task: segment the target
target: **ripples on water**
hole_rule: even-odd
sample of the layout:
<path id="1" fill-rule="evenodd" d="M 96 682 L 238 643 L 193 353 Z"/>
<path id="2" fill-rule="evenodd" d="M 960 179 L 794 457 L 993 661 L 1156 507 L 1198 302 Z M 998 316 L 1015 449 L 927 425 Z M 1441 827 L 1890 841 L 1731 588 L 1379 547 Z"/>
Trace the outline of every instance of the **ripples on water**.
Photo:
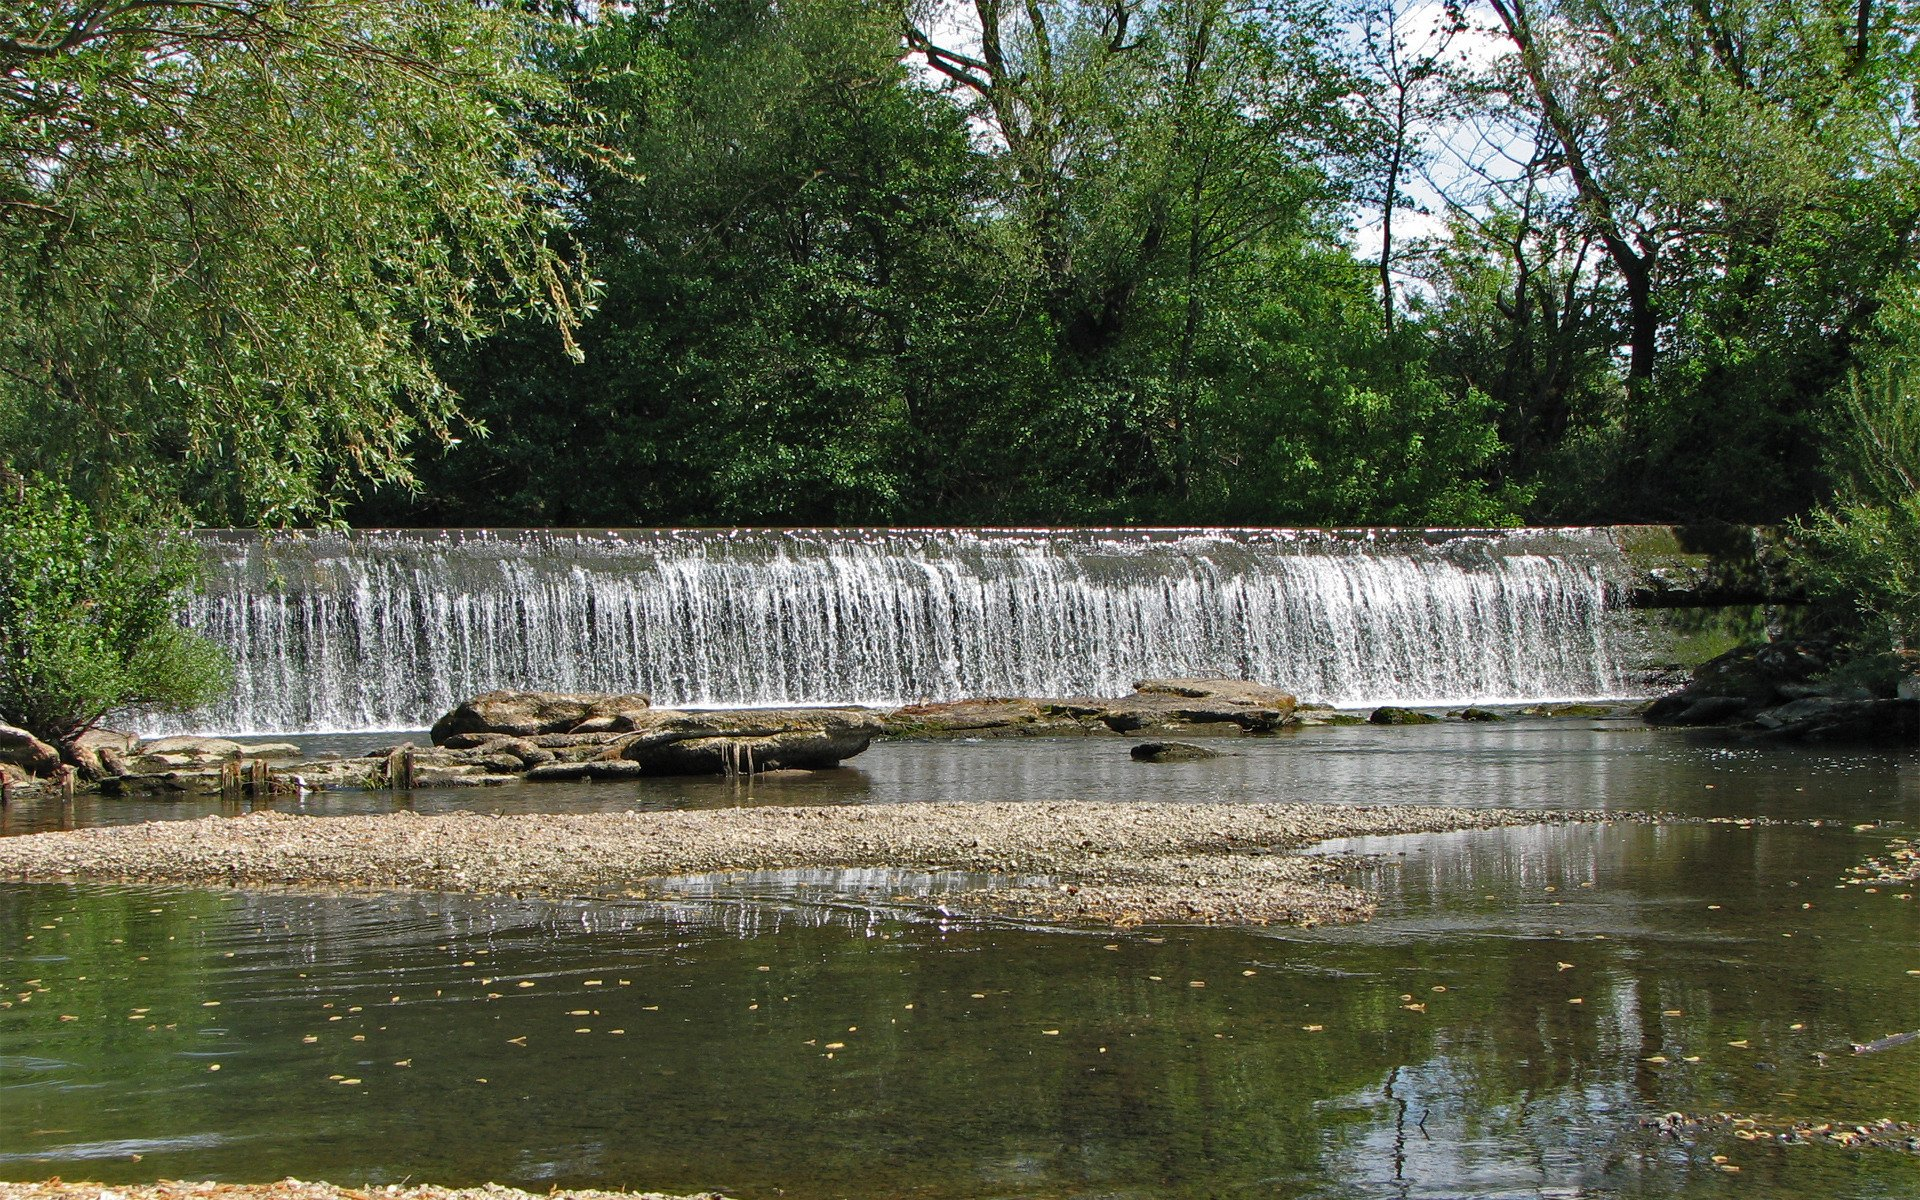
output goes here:
<path id="1" fill-rule="evenodd" d="M 1744 751 L 1662 735 L 1518 724 L 1494 730 L 1334 730 L 1232 745 L 1246 756 L 1178 766 L 1133 765 L 1117 740 L 883 747 L 860 761 L 861 782 L 797 781 L 809 802 L 1087 796 L 1532 803 L 1777 817 L 1781 826 L 1619 823 L 1361 841 L 1329 848 L 1381 855 L 1364 873 L 1385 901 L 1372 924 L 1305 931 L 1056 931 L 953 918 L 940 893 L 973 881 L 899 872 L 783 873 L 670 881 L 643 899 L 607 903 L 36 886 L 0 887 L 0 1178 L 417 1180 L 720 1190 L 744 1197 L 1645 1196 L 1910 1196 L 1920 1189 L 1914 1156 L 1724 1141 L 1681 1148 L 1641 1132 L 1639 1118 L 1675 1109 L 1854 1118 L 1911 1117 L 1920 1103 L 1920 1046 L 1855 1058 L 1845 1044 L 1920 1025 L 1916 902 L 1833 885 L 1891 834 L 1851 825 L 1920 816 L 1910 758 Z M 638 789 L 459 796 L 462 801 L 564 808 L 636 805 Z M 728 785 L 707 782 L 655 800 L 716 804 Z"/>

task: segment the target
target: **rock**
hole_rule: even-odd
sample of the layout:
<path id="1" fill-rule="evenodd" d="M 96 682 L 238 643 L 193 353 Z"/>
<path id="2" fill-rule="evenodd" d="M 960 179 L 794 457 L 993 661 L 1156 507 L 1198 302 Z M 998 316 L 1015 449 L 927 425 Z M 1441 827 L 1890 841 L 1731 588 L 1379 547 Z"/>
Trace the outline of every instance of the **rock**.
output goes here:
<path id="1" fill-rule="evenodd" d="M 983 698 L 948 702 L 909 705 L 893 711 L 883 718 L 889 733 L 897 735 L 1049 731 L 1078 723 L 1063 712 L 1049 713 L 1038 701 L 1021 698 Z"/>
<path id="2" fill-rule="evenodd" d="M 83 774 L 92 779 L 123 775 L 129 772 L 128 761 L 139 741 L 137 735 L 123 731 L 95 728 L 80 735 L 73 743 L 71 751 Z"/>
<path id="3" fill-rule="evenodd" d="M 1136 693 L 1146 695 L 1167 695 L 1183 698 L 1215 701 L 1251 708 L 1285 708 L 1289 711 L 1298 706 L 1296 697 L 1280 689 L 1252 681 L 1209 677 L 1205 678 L 1172 678 L 1139 680 L 1134 685 Z"/>
<path id="4" fill-rule="evenodd" d="M 198 763 L 213 762 L 240 757 L 243 749 L 239 743 L 228 739 L 188 736 L 175 736 L 143 742 L 136 748 L 142 757 L 166 758 L 177 762 Z"/>
<path id="5" fill-rule="evenodd" d="M 1768 740 L 1796 740 L 1914 747 L 1920 745 L 1920 700 L 1894 699 L 1849 700 L 1833 698 L 1806 698 L 1757 713 L 1755 720 L 1763 729 L 1755 736 Z"/>
<path id="6" fill-rule="evenodd" d="M 530 781 L 569 781 L 629 778 L 638 777 L 649 773 L 644 763 L 635 761 L 610 760 L 606 761 L 552 763 L 534 767 L 526 773 L 525 778 Z"/>
<path id="7" fill-rule="evenodd" d="M 430 735 L 434 744 L 442 744 L 455 735 L 494 733 L 522 736 L 583 732 L 616 732 L 634 728 L 633 717 L 652 708 L 650 697 L 637 694 L 578 694 L 502 690 L 485 693 L 462 702 L 435 722 Z M 593 723 L 592 730 L 580 730 L 584 723 Z"/>
<path id="8" fill-rule="evenodd" d="M 614 745 L 606 755 L 642 764 L 649 775 L 734 774 L 786 768 L 825 768 L 865 751 L 873 738 L 886 728 L 876 713 L 857 709 L 724 710 L 694 713 L 659 711 L 649 714 L 644 727 Z"/>
<path id="9" fill-rule="evenodd" d="M 1521 710 L 1526 716 L 1553 718 L 1593 718 L 1610 716 L 1615 711 L 1610 706 L 1586 703 L 1566 703 L 1562 704 L 1534 705 Z"/>
<path id="10" fill-rule="evenodd" d="M 248 758 L 299 758 L 303 753 L 300 747 L 291 743 L 244 743 L 240 745 L 241 756 Z"/>
<path id="11" fill-rule="evenodd" d="M 1649 710 L 1648 722 L 1685 727 L 1711 725 L 1743 719 L 1753 708 L 1745 698 L 1735 696 L 1706 695 L 1688 697 L 1684 706 L 1656 721 Z"/>
<path id="12" fill-rule="evenodd" d="M 1686 690 L 1701 695 L 1739 696 L 1758 707 L 1768 704 L 1777 699 L 1781 685 L 1803 683 L 1829 670 L 1834 665 L 1834 649 L 1831 644 L 1815 640 L 1797 639 L 1737 647 L 1697 667 Z"/>
<path id="13" fill-rule="evenodd" d="M 221 792 L 221 773 L 219 768 L 204 768 L 165 771 L 159 770 L 137 770 L 127 775 L 106 778 L 100 781 L 100 791 L 110 795 L 165 793 L 215 794 Z"/>
<path id="14" fill-rule="evenodd" d="M 20 768 L 28 774 L 39 775 L 52 774 L 61 764 L 62 760 L 58 750 L 27 731 L 7 724 L 0 724 L 0 761 Z"/>
<path id="15" fill-rule="evenodd" d="M 491 772 L 484 766 L 476 764 L 469 765 L 416 767 L 413 778 L 414 788 L 460 786 L 490 786 L 518 781 L 518 775 Z"/>
<path id="16" fill-rule="evenodd" d="M 1291 722 L 1298 702 L 1293 695 L 1261 684 L 1229 679 L 1151 679 L 1138 682 L 1135 695 L 1109 703 L 1100 715 L 1101 721 L 1116 732 L 1126 733 L 1148 728 L 1201 724 L 1231 724 L 1247 732 L 1271 732 Z"/>
<path id="17" fill-rule="evenodd" d="M 1686 686 L 1655 701 L 1642 714 L 1647 724 L 1691 726 L 1736 723 L 1753 717 L 1760 711 L 1787 702 L 1824 698 L 1867 699 L 1873 695 L 1844 682 L 1816 682 L 1835 665 L 1835 648 L 1829 643 L 1806 638 L 1740 646 L 1698 666 Z"/>
<path id="18" fill-rule="evenodd" d="M 1131 748 L 1130 755 L 1134 761 L 1160 763 L 1207 760 L 1218 757 L 1217 751 L 1189 743 L 1179 742 L 1153 741 L 1137 743 Z"/>
<path id="19" fill-rule="evenodd" d="M 1382 706 L 1374 710 L 1367 719 L 1368 723 L 1376 725 L 1420 725 L 1440 722 L 1440 717 L 1407 708 L 1395 706 Z"/>
<path id="20" fill-rule="evenodd" d="M 1505 719 L 1498 713 L 1488 709 L 1477 707 L 1469 707 L 1451 715 L 1464 722 L 1477 722 L 1484 723 L 1499 722 Z"/>

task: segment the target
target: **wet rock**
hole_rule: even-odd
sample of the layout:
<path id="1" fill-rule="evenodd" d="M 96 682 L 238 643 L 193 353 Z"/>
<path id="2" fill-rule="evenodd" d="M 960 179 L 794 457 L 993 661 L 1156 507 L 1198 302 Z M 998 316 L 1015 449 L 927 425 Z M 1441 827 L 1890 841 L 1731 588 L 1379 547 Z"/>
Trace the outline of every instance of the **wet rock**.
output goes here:
<path id="1" fill-rule="evenodd" d="M 1492 710 L 1478 707 L 1469 707 L 1451 715 L 1464 722 L 1488 723 L 1499 722 L 1504 719 L 1500 714 Z"/>
<path id="2" fill-rule="evenodd" d="M 636 778 L 649 773 L 644 763 L 625 760 L 597 760 L 578 762 L 556 762 L 535 767 L 526 773 L 525 778 L 530 781 L 565 782 L 587 780 L 600 780 Z"/>
<path id="3" fill-rule="evenodd" d="M 1367 719 L 1368 723 L 1376 725 L 1420 725 L 1440 722 L 1440 718 L 1433 715 L 1404 707 L 1392 706 L 1382 706 L 1374 710 Z"/>
<path id="4" fill-rule="evenodd" d="M 865 751 L 873 738 L 886 730 L 877 713 L 858 709 L 725 710 L 695 713 L 656 711 L 647 717 L 645 727 L 612 746 L 606 756 L 641 763 L 650 775 L 745 774 L 783 768 L 815 769 L 829 767 Z"/>
<path id="5" fill-rule="evenodd" d="M 960 733 L 1040 733 L 1079 729 L 1079 722 L 1057 705 L 1024 698 L 982 698 L 948 702 L 911 705 L 893 711 L 883 718 L 888 732 L 897 736 L 942 735 Z"/>
<path id="6" fill-rule="evenodd" d="M 1528 716 L 1554 718 L 1592 718 L 1610 716 L 1614 711 L 1610 706 L 1584 703 L 1565 703 L 1567 704 L 1537 705 L 1522 709 L 1523 714 Z"/>
<path id="7" fill-rule="evenodd" d="M 614 732 L 633 728 L 632 718 L 651 709 L 651 698 L 638 694 L 564 693 L 501 690 L 482 694 L 462 702 L 435 722 L 431 732 L 432 742 L 442 744 L 455 735 L 494 733 L 521 736 L 583 732 Z M 593 729 L 581 729 L 590 722 Z"/>
<path id="8" fill-rule="evenodd" d="M 1834 666 L 1835 650 L 1831 643 L 1816 640 L 1796 639 L 1740 646 L 1695 668 L 1691 680 L 1682 688 L 1653 702 L 1643 716 L 1648 723 L 1659 725 L 1700 725 L 1738 723 L 1776 704 L 1832 694 L 1833 688 L 1814 680 Z"/>
<path id="9" fill-rule="evenodd" d="M 1754 722 L 1762 728 L 1756 736 L 1766 740 L 1837 742 L 1913 747 L 1920 746 L 1920 701 L 1899 699 L 1850 700 L 1810 698 L 1760 712 Z"/>
<path id="10" fill-rule="evenodd" d="M 1298 706 L 1296 697 L 1278 688 L 1251 681 L 1210 677 L 1206 678 L 1172 678 L 1139 680 L 1134 685 L 1137 695 L 1167 695 L 1185 699 L 1206 700 L 1252 708 L 1284 708 L 1290 710 Z"/>
<path id="11" fill-rule="evenodd" d="M 1667 697 L 1650 708 L 1645 718 L 1648 723 L 1686 727 L 1713 725 L 1741 719 L 1751 711 L 1751 704 L 1740 696 L 1696 695 L 1681 693 L 1674 704 L 1663 707 Z"/>
<path id="12" fill-rule="evenodd" d="M 1291 722 L 1298 702 L 1293 695 L 1265 685 L 1232 679 L 1151 679 L 1138 682 L 1133 696 L 1109 703 L 1099 718 L 1110 729 L 1123 733 L 1152 728 L 1206 725 L 1232 726 L 1249 733 L 1271 732 Z"/>
<path id="13" fill-rule="evenodd" d="M 0 761 L 20 768 L 26 773 L 34 775 L 49 775 L 60 766 L 62 761 L 58 750 L 25 730 L 10 725 L 0 724 Z"/>
<path id="14" fill-rule="evenodd" d="M 1173 741 L 1149 741 L 1135 744 L 1130 751 L 1131 759 L 1142 762 L 1162 763 L 1207 760 L 1219 757 L 1216 751 L 1195 744 Z"/>
<path id="15" fill-rule="evenodd" d="M 291 743 L 241 743 L 240 750 L 243 758 L 298 758 L 304 753 L 298 745 Z"/>

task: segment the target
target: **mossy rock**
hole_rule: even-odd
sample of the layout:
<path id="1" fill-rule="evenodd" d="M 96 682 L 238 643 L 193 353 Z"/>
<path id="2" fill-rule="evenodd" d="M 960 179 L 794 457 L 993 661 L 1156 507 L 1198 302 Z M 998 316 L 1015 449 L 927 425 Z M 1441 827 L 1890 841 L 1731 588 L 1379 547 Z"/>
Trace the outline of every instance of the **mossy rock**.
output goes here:
<path id="1" fill-rule="evenodd" d="M 1499 713 L 1489 709 L 1478 707 L 1468 707 L 1451 715 L 1464 722 L 1479 723 L 1490 723 L 1503 721 L 1505 718 Z"/>
<path id="2" fill-rule="evenodd" d="M 1376 725 L 1420 725 L 1437 723 L 1442 719 L 1434 715 L 1407 708 L 1394 706 L 1383 706 L 1374 710 L 1367 719 L 1368 723 Z"/>
<path id="3" fill-rule="evenodd" d="M 1569 704 L 1535 705 L 1522 710 L 1524 715 L 1536 717 L 1557 718 L 1598 718 L 1613 715 L 1615 710 L 1611 706 L 1586 703 L 1567 703 Z"/>

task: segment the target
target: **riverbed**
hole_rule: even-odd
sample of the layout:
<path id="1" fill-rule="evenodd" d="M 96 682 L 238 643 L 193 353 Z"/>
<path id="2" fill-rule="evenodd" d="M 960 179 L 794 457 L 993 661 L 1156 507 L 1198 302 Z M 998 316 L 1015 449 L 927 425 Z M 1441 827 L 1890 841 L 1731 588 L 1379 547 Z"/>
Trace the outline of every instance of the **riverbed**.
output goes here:
<path id="1" fill-rule="evenodd" d="M 915 871 L 780 871 L 687 877 L 619 901 L 23 884 L 0 886 L 0 1179 L 321 1178 L 356 1186 L 414 1181 L 723 1192 L 740 1197 L 1647 1196 L 1907 1196 L 1920 1189 L 1920 1153 L 1741 1137 L 1734 1124 L 1675 1139 L 1657 1127 L 1664 1113 L 1736 1113 L 1859 1123 L 1920 1115 L 1920 1044 L 1855 1055 L 1850 1046 L 1920 1026 L 1919 916 L 1910 893 L 1845 883 L 1920 815 L 1910 755 L 1762 749 L 1609 721 L 1332 730 L 1221 743 L 1230 756 L 1195 764 L 1137 765 L 1116 738 L 879 746 L 841 771 L 769 780 L 532 787 L 280 801 L 287 812 L 551 812 L 988 800 L 1497 805 L 1723 818 L 1575 823 L 1329 843 L 1321 852 L 1369 857 L 1344 878 L 1378 898 L 1372 922 L 1301 930 L 1150 925 L 1122 931 L 956 914 L 969 878 Z M 85 801 L 9 811 L 9 830 L 222 812 L 216 801 L 128 807 Z"/>

